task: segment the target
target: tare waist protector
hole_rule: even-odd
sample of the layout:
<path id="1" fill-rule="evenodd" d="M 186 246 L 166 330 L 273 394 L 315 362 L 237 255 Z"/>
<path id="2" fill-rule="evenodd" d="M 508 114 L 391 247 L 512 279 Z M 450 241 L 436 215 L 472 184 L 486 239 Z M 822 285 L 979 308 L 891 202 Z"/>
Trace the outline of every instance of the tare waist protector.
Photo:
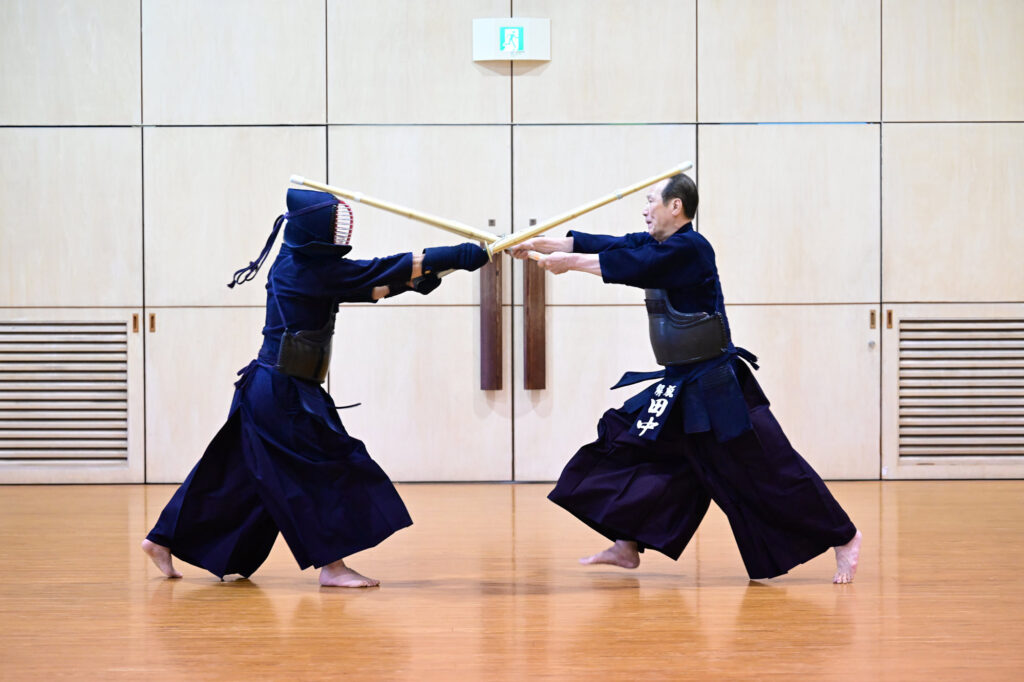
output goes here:
<path id="1" fill-rule="evenodd" d="M 729 341 L 722 316 L 718 313 L 681 313 L 672 306 L 664 289 L 646 289 L 645 301 L 649 320 L 649 331 L 651 343 L 657 362 L 663 366 L 688 364 L 718 357 L 727 349 Z"/>
<path id="2" fill-rule="evenodd" d="M 333 317 L 326 326 L 318 330 L 305 330 L 293 333 L 286 331 L 282 335 L 277 362 L 275 369 L 287 375 L 306 380 L 321 383 L 325 381 L 331 357 L 334 328 L 334 321 Z"/>

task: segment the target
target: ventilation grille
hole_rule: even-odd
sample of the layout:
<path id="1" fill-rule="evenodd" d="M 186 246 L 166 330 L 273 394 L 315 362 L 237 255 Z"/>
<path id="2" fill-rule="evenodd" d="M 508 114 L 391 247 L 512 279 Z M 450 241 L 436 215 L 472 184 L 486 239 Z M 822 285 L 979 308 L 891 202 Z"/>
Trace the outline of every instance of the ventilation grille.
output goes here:
<path id="1" fill-rule="evenodd" d="M 127 373 L 127 325 L 123 322 L 0 322 L 0 460 L 126 460 L 128 455 L 127 410 L 128 388 Z"/>
<path id="2" fill-rule="evenodd" d="M 903 319 L 899 325 L 899 455 L 913 457 L 970 456 L 1024 456 L 1024 319 L 949 319 Z"/>

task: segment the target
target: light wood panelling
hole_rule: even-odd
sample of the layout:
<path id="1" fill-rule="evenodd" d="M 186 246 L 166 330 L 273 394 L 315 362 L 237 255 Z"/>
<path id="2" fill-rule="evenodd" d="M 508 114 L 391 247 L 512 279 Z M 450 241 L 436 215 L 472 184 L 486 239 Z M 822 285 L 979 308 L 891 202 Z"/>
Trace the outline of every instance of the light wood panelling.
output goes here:
<path id="1" fill-rule="evenodd" d="M 140 25 L 138 0 L 112 0 L 98 3 L 87 0 L 8 0 L 0 4 L 0 125 L 136 124 L 140 122 Z"/>
<path id="2" fill-rule="evenodd" d="M 323 0 L 293 0 L 285 4 L 271 0 L 223 0 L 215 3 L 201 0 L 143 0 L 143 34 L 144 122 L 148 124 L 249 124 L 324 123 L 326 112 L 325 90 L 326 48 Z"/>
<path id="3" fill-rule="evenodd" d="M 531 217 L 539 223 L 686 161 L 696 161 L 695 125 L 659 125 L 655 126 L 532 126 L 516 128 L 514 134 L 515 231 L 527 230 Z M 549 236 L 564 236 L 568 230 L 577 229 L 584 232 L 619 235 L 647 230 L 642 213 L 646 203 L 646 190 L 642 190 L 548 231 Z M 624 286 L 607 286 L 598 278 L 573 272 L 569 276 L 547 279 L 547 300 L 549 304 L 604 303 L 636 303 L 642 300 L 642 291 Z M 516 300 L 521 301 L 521 263 L 516 263 Z M 698 166 L 688 174 L 697 179 Z"/>
<path id="4" fill-rule="evenodd" d="M 518 123 L 553 123 L 694 122 L 696 117 L 695 0 L 652 0 L 639 4 L 619 0 L 596 3 L 585 0 L 514 0 L 514 16 L 551 18 L 551 62 L 514 62 L 513 120 Z"/>
<path id="5" fill-rule="evenodd" d="M 144 395 L 143 340 L 141 326 L 138 333 L 133 332 L 132 317 L 137 314 L 141 323 L 142 310 L 110 308 L 96 309 L 83 308 L 75 309 L 0 309 L 0 325 L 10 322 L 108 322 L 123 323 L 127 334 L 124 361 L 127 368 L 125 403 L 120 400 L 108 402 L 114 412 L 123 410 L 126 401 L 127 412 L 127 460 L 107 461 L 81 459 L 73 460 L 0 460 L 0 483 L 36 483 L 53 484 L 76 483 L 142 483 L 144 473 Z M 101 401 L 83 406 L 83 401 L 64 401 L 56 400 L 32 410 L 34 419 L 67 419 L 70 413 L 56 408 L 75 408 L 100 409 Z M 10 406 L 24 408 L 28 405 L 24 399 L 18 399 Z M 12 360 L 9 353 L 4 360 Z M 0 348 L 0 355 L 6 349 Z"/>
<path id="6" fill-rule="evenodd" d="M 880 35 L 880 9 L 878 3 L 841 0 L 701 0 L 698 5 L 699 57 L 699 120 L 711 122 L 794 121 L 879 121 Z"/>
<path id="7" fill-rule="evenodd" d="M 75 129 L 50 128 L 36 129 L 9 128 L 0 130 L 0 226 L 0 306 L 41 306 L 126 307 L 142 305 L 141 135 L 138 129 L 83 128 Z"/>
<path id="8" fill-rule="evenodd" d="M 1024 275 L 1020 263 L 1024 248 L 1024 231 L 1020 227 L 1020 217 L 1024 211 L 1024 196 L 1019 189 L 1024 183 L 1024 124 L 894 124 L 885 126 L 883 143 L 884 181 L 883 300 L 906 302 L 1023 301 L 1024 297 Z"/>
<path id="9" fill-rule="evenodd" d="M 850 305 L 776 306 L 727 306 L 734 342 L 757 355 L 761 369 L 754 373 L 771 403 L 771 408 L 795 449 L 826 479 L 877 479 L 879 474 L 879 432 L 880 322 L 875 329 L 870 329 L 870 314 L 878 306 Z"/>
<path id="10" fill-rule="evenodd" d="M 1024 88 L 1021 84 L 1024 44 L 1020 39 L 1024 29 L 1024 4 L 1016 0 L 883 0 L 883 115 L 886 121 L 1018 121 L 1024 119 Z"/>
<path id="11" fill-rule="evenodd" d="M 987 456 L 982 454 L 972 457 L 943 456 L 923 457 L 900 457 L 899 429 L 900 407 L 900 360 L 899 345 L 901 320 L 908 318 L 1012 318 L 1021 319 L 1024 315 L 1024 304 L 886 304 L 883 313 L 886 317 L 892 311 L 892 328 L 883 328 L 882 401 L 882 479 L 1024 478 L 1024 458 L 1017 456 Z M 1016 382 L 1009 378 L 1006 389 L 994 393 L 1013 393 Z M 1014 420 L 1014 409 L 1004 409 L 1003 422 Z M 976 364 L 950 359 L 949 365 Z M 975 400 L 964 400 L 960 406 L 980 404 Z M 979 393 L 977 389 L 970 391 L 964 390 L 962 394 Z M 954 425 L 950 424 L 952 434 L 956 432 Z M 1017 364 L 1006 361 L 1005 367 Z M 1011 398 L 1005 401 L 1011 403 L 1017 401 Z"/>
<path id="12" fill-rule="evenodd" d="M 875 125 L 771 125 L 763 126 L 713 126 L 700 128 L 700 202 L 698 226 L 714 247 L 727 303 L 848 303 L 878 301 L 879 293 L 879 127 Z"/>
<path id="13" fill-rule="evenodd" d="M 330 381 L 331 392 L 339 406 L 359 402 L 363 405 L 339 413 L 351 435 L 364 441 L 371 455 L 394 480 L 413 481 L 509 480 L 511 476 L 511 396 L 506 370 L 506 388 L 501 391 L 480 391 L 479 313 L 478 306 L 394 306 L 344 305 L 338 317 Z M 507 336 L 503 352 L 508 364 L 510 350 Z M 506 306 L 504 325 L 508 330 L 510 322 Z"/>
<path id="14" fill-rule="evenodd" d="M 433 126 L 335 127 L 329 128 L 330 184 L 485 230 L 500 235 L 510 231 L 510 145 L 508 128 L 501 126 Z M 460 243 L 468 240 L 450 232 L 385 211 L 350 201 L 355 217 L 352 258 L 366 258 L 408 251 L 421 252 L 425 247 Z M 446 278 L 443 286 L 427 298 L 406 296 L 399 300 L 401 305 L 471 304 L 479 302 L 479 275 L 460 272 Z M 507 302 L 510 287 L 504 286 Z M 382 306 L 392 305 L 393 301 L 385 301 Z"/>
<path id="15" fill-rule="evenodd" d="M 221 581 L 199 569 L 179 563 L 184 580 L 164 580 L 137 545 L 173 491 L 170 486 L 10 487 L 0 489 L 0 534 L 6 542 L 0 557 L 0 666 L 6 679 L 153 677 L 164 679 L 313 679 L 343 676 L 357 680 L 698 679 L 948 680 L 1017 681 L 1024 666 L 1022 596 L 1015 573 L 992 568 L 1024 562 L 1024 484 L 1018 481 L 965 482 L 841 483 L 829 486 L 865 535 L 855 584 L 837 587 L 828 582 L 834 563 L 830 551 L 775 580 L 748 582 L 725 519 L 714 505 L 679 563 L 648 550 L 637 570 L 578 566 L 575 559 L 606 545 L 602 538 L 545 499 L 548 485 L 399 485 L 415 524 L 351 561 L 356 568 L 383 581 L 379 589 L 357 591 L 318 588 L 314 571 L 301 572 L 282 541 L 251 580 Z M 52 571 L 54 547 L 88 558 L 90 570 Z"/>
<path id="16" fill-rule="evenodd" d="M 547 355 L 547 390 L 524 390 L 523 385 L 522 306 L 516 306 L 513 388 L 515 392 L 515 476 L 519 481 L 555 480 L 577 448 L 596 439 L 596 423 L 605 410 L 619 406 L 639 389 L 629 388 L 609 391 L 625 370 L 658 370 L 649 342 L 646 313 L 643 305 L 623 306 L 602 306 L 550 306 L 546 307 Z"/>
<path id="17" fill-rule="evenodd" d="M 262 342 L 261 332 L 265 314 L 263 308 L 193 308 L 157 309 L 149 308 L 146 313 L 155 314 L 156 331 L 151 333 L 146 320 L 146 446 L 148 482 L 181 482 L 197 462 L 227 417 L 237 378 L 236 372 L 255 358 Z"/>
<path id="18" fill-rule="evenodd" d="M 151 306 L 242 305 L 264 305 L 266 276 L 283 238 L 280 234 L 263 269 L 253 281 L 235 290 L 225 287 L 235 271 L 257 257 L 271 231 L 275 218 L 285 212 L 289 176 L 294 173 L 311 177 L 323 177 L 325 165 L 325 129 L 298 127 L 244 128 L 149 128 L 145 129 L 146 181 L 145 231 L 147 304 Z"/>
<path id="19" fill-rule="evenodd" d="M 358 0 L 328 0 L 328 68 L 329 122 L 337 123 L 508 123 L 510 116 L 510 62 L 475 63 L 472 59 L 472 19 L 477 18 L 509 16 L 508 0 L 435 0 L 429 3 L 388 0 L 365 2 Z"/>

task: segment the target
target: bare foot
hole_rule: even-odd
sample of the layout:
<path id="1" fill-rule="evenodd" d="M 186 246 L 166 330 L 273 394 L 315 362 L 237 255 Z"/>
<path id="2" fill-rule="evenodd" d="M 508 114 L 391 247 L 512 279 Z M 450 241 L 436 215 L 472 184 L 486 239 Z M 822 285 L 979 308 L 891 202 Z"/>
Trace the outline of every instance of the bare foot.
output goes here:
<path id="1" fill-rule="evenodd" d="M 608 564 L 630 569 L 638 567 L 640 560 L 636 542 L 631 541 L 617 540 L 611 547 L 597 554 L 579 560 L 581 564 L 587 565 L 596 564 Z"/>
<path id="2" fill-rule="evenodd" d="M 319 578 L 320 585 L 325 586 L 347 587 L 354 588 L 379 586 L 379 580 L 366 577 L 346 566 L 343 560 L 338 560 L 322 567 Z"/>
<path id="3" fill-rule="evenodd" d="M 142 550 L 147 554 L 162 573 L 169 578 L 181 578 L 183 575 L 174 568 L 171 554 L 168 548 L 154 543 L 147 539 L 144 539 L 141 544 Z"/>
<path id="4" fill-rule="evenodd" d="M 838 584 L 844 584 L 852 582 L 858 565 L 859 553 L 862 537 L 862 533 L 858 530 L 852 540 L 842 546 L 835 546 L 837 569 L 832 582 Z"/>

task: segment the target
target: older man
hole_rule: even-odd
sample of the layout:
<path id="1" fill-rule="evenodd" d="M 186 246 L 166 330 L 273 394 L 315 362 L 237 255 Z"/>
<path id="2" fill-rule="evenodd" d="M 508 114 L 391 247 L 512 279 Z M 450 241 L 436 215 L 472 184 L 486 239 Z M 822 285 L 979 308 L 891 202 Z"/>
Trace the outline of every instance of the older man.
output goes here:
<path id="1" fill-rule="evenodd" d="M 833 547 L 837 562 L 833 583 L 852 582 L 858 562 L 861 535 L 811 467 L 788 443 L 747 363 L 756 367 L 754 356 L 732 342 L 713 250 L 707 240 L 691 228 L 699 200 L 696 185 L 682 173 L 657 184 L 648 195 L 644 214 L 648 232 L 615 237 L 570 231 L 566 238 L 533 238 L 513 248 L 513 255 L 523 259 L 532 251 L 544 253 L 539 265 L 556 275 L 575 270 L 601 276 L 605 282 L 645 288 L 651 343 L 664 372 L 625 375 L 619 386 L 657 377 L 658 381 L 617 409 L 609 409 L 598 422 L 598 440 L 583 446 L 567 464 L 549 498 L 615 543 L 611 547 L 580 562 L 637 568 L 642 550 L 651 547 L 677 560 L 714 499 L 727 516 L 749 576 L 754 579 L 775 577 Z"/>

